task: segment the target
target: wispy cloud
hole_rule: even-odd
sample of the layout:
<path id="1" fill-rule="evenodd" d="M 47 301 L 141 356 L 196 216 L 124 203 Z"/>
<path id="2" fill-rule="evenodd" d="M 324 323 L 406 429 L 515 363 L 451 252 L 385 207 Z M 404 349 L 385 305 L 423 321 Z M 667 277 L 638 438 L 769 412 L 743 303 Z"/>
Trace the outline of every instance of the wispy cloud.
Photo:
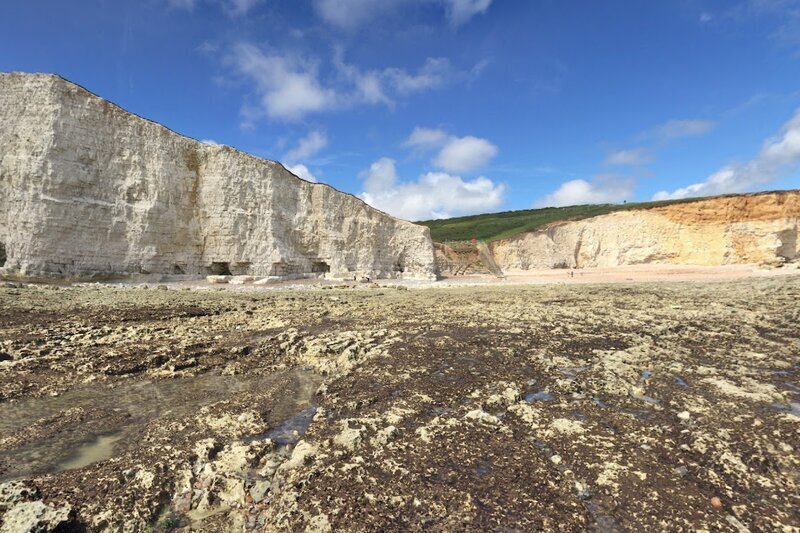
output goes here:
<path id="1" fill-rule="evenodd" d="M 605 165 L 624 166 L 639 166 L 648 164 L 655 161 L 658 150 L 668 143 L 684 138 L 703 135 L 713 130 L 716 126 L 716 122 L 711 120 L 695 118 L 693 119 L 673 119 L 642 132 L 638 136 L 638 142 L 647 145 L 630 148 L 617 149 L 609 153 L 603 161 Z"/>
<path id="2" fill-rule="evenodd" d="M 671 140 L 686 137 L 703 135 L 713 130 L 716 125 L 714 121 L 703 119 L 673 119 L 650 130 L 647 134 L 648 136 L 663 140 Z"/>
<path id="3" fill-rule="evenodd" d="M 757 156 L 748 162 L 728 165 L 711 175 L 706 180 L 672 191 L 660 191 L 653 198 L 659 200 L 743 192 L 750 190 L 797 171 L 800 166 L 800 110 L 798 110 L 790 121 L 785 124 L 776 136 L 766 140 Z"/>
<path id="4" fill-rule="evenodd" d="M 766 30 L 770 40 L 779 46 L 794 49 L 800 53 L 800 0 L 739 0 L 714 13 L 708 12 L 701 13 L 701 22 L 730 23 L 741 25 L 757 24 L 761 31 Z"/>
<path id="5" fill-rule="evenodd" d="M 261 0 L 226 0 L 225 5 L 229 11 L 232 15 L 239 16 L 247 14 L 251 9 L 261 2 Z"/>
<path id="6" fill-rule="evenodd" d="M 318 130 L 312 130 L 304 137 L 298 140 L 297 144 L 284 155 L 284 159 L 289 162 L 294 162 L 308 158 L 316 154 L 328 144 L 328 139 L 325 133 Z"/>
<path id="7" fill-rule="evenodd" d="M 374 207 L 404 219 L 417 220 L 436 218 L 447 218 L 454 215 L 472 214 L 494 209 L 502 204 L 506 188 L 504 184 L 497 184 L 488 178 L 482 176 L 471 180 L 464 180 L 459 176 L 443 172 L 427 172 L 414 181 L 401 182 L 397 173 L 395 161 L 389 158 L 381 158 L 373 163 L 362 175 L 364 182 L 364 191 L 359 196 Z"/>
<path id="8" fill-rule="evenodd" d="M 603 162 L 608 165 L 625 166 L 632 166 L 643 165 L 651 162 L 654 160 L 654 156 L 650 149 L 642 147 L 639 148 L 625 149 L 615 151 L 609 154 Z"/>
<path id="9" fill-rule="evenodd" d="M 403 69 L 395 67 L 390 67 L 380 70 L 376 69 L 365 70 L 344 61 L 342 51 L 338 50 L 334 57 L 333 64 L 340 77 L 352 85 L 354 89 L 347 97 L 352 101 L 373 104 L 384 104 L 390 107 L 394 105 L 396 97 L 414 94 L 440 88 L 457 79 L 465 77 L 466 74 L 455 69 L 447 58 L 427 58 L 422 66 L 415 72 L 409 72 Z"/>
<path id="10" fill-rule="evenodd" d="M 193 10 L 195 5 L 195 0 L 166 0 L 167 5 L 171 8 L 178 9 Z"/>
<path id="11" fill-rule="evenodd" d="M 487 12 L 493 0 L 314 0 L 314 7 L 317 15 L 327 23 L 337 28 L 347 30 L 353 30 L 363 26 L 369 22 L 385 17 L 396 16 L 401 8 L 407 8 L 416 6 L 437 5 L 442 9 L 446 20 L 449 25 L 456 28 L 466 23 L 475 16 Z"/>
<path id="12" fill-rule="evenodd" d="M 635 184 L 634 178 L 610 174 L 596 176 L 590 181 L 579 179 L 572 180 L 562 183 L 556 190 L 535 202 L 534 207 L 540 208 L 545 207 L 556 207 L 587 204 L 596 204 L 617 203 L 632 198 Z"/>
<path id="13" fill-rule="evenodd" d="M 475 16 L 486 12 L 490 7 L 492 0 L 446 0 L 444 3 L 448 21 L 452 26 L 457 27 L 465 23 Z"/>
<path id="14" fill-rule="evenodd" d="M 316 58 L 281 52 L 271 49 L 262 49 L 250 43 L 239 43 L 233 47 L 227 57 L 227 63 L 237 75 L 251 83 L 259 100 L 243 108 L 245 123 L 251 125 L 264 117 L 285 120 L 297 120 L 309 114 L 361 105 L 383 105 L 393 107 L 396 100 L 412 94 L 437 89 L 468 74 L 454 68 L 447 58 L 428 58 L 416 72 L 409 72 L 403 69 L 391 67 L 380 70 L 364 70 L 345 61 L 341 51 L 337 51 L 332 58 L 327 77 L 323 75 L 324 63 Z"/>
<path id="15" fill-rule="evenodd" d="M 209 4 L 221 6 L 229 16 L 241 16 L 245 15 L 263 0 L 205 0 Z M 171 8 L 190 11 L 194 10 L 196 6 L 202 2 L 203 0 L 166 0 L 167 5 Z"/>

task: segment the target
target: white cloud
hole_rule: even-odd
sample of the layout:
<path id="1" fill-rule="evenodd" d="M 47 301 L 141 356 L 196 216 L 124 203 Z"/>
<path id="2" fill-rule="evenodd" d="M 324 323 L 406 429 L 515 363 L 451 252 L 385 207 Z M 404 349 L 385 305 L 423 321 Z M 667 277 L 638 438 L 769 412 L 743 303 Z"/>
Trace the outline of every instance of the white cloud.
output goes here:
<path id="1" fill-rule="evenodd" d="M 422 152 L 438 149 L 439 151 L 432 161 L 433 165 L 451 172 L 468 172 L 483 166 L 498 154 L 498 148 L 488 140 L 472 136 L 459 137 L 449 134 L 443 130 L 420 127 L 418 125 L 401 145 Z"/>
<path id="2" fill-rule="evenodd" d="M 404 141 L 403 146 L 422 149 L 430 149 L 439 147 L 444 145 L 451 136 L 441 129 L 434 129 L 419 127 L 415 127 L 410 136 Z"/>
<path id="3" fill-rule="evenodd" d="M 382 104 L 392 107 L 396 96 L 405 96 L 439 87 L 465 74 L 453 68 L 448 59 L 440 58 L 429 58 L 415 74 L 396 68 L 363 71 L 354 65 L 348 64 L 343 60 L 341 50 L 335 53 L 332 62 L 332 69 L 335 75 L 326 80 L 322 80 L 319 61 L 294 55 L 283 55 L 271 50 L 265 51 L 249 43 L 238 43 L 227 56 L 227 64 L 240 76 L 254 84 L 259 103 L 244 106 L 242 112 L 245 118 L 245 126 L 251 126 L 259 119 L 265 117 L 286 120 L 298 120 L 308 114 L 359 105 L 371 105 Z"/>
<path id="4" fill-rule="evenodd" d="M 630 198 L 633 194 L 634 180 L 613 175 L 602 175 L 594 178 L 591 182 L 581 179 L 577 179 L 565 182 L 554 192 L 542 198 L 535 203 L 533 207 L 556 207 L 589 204 L 595 204 L 618 203 Z"/>
<path id="5" fill-rule="evenodd" d="M 395 161 L 387 157 L 384 157 L 371 164 L 370 168 L 361 175 L 365 176 L 364 187 L 365 191 L 378 195 L 394 188 L 394 186 L 398 179 L 396 171 Z"/>
<path id="6" fill-rule="evenodd" d="M 457 27 L 469 21 L 472 17 L 486 12 L 493 0 L 314 0 L 315 12 L 327 23 L 340 29 L 351 30 L 358 28 L 375 19 L 395 15 L 400 7 L 419 6 L 437 4 L 442 7 L 448 21 L 453 27 Z"/>
<path id="7" fill-rule="evenodd" d="M 328 144 L 327 136 L 324 133 L 317 130 L 312 130 L 304 137 L 299 140 L 296 146 L 294 147 L 285 154 L 284 159 L 291 162 L 308 158 L 316 154 Z"/>
<path id="8" fill-rule="evenodd" d="M 613 152 L 607 156 L 604 162 L 609 165 L 627 166 L 640 165 L 646 164 L 653 161 L 654 157 L 649 149 L 641 147 L 642 148 L 626 149 L 620 150 Z"/>
<path id="9" fill-rule="evenodd" d="M 488 140 L 471 136 L 450 139 L 434 159 L 433 163 L 437 166 L 451 172 L 466 172 L 475 169 L 484 165 L 498 153 L 498 148 Z"/>
<path id="10" fill-rule="evenodd" d="M 221 144 L 216 141 L 211 139 L 204 139 L 199 142 L 205 143 L 204 144 L 216 146 L 220 145 Z"/>
<path id="11" fill-rule="evenodd" d="M 474 16 L 486 12 L 491 4 L 492 0 L 445 0 L 447 16 L 450 24 L 457 27 L 465 23 Z"/>
<path id="12" fill-rule="evenodd" d="M 661 191 L 654 195 L 653 200 L 660 200 L 744 192 L 748 191 L 796 171 L 800 166 L 800 110 L 798 110 L 792 119 L 783 126 L 778 135 L 765 141 L 758 155 L 748 162 L 728 165 L 711 175 L 706 180 L 671 192 Z"/>
<path id="13" fill-rule="evenodd" d="M 667 122 L 655 128 L 649 132 L 649 136 L 653 136 L 665 140 L 670 140 L 684 137 L 702 135 L 712 130 L 716 125 L 715 121 L 700 119 L 675 119 Z"/>
<path id="14" fill-rule="evenodd" d="M 286 169 L 293 174 L 307 181 L 315 183 L 319 181 L 317 179 L 304 164 L 298 164 L 290 166 L 286 166 Z"/>
<path id="15" fill-rule="evenodd" d="M 441 172 L 430 172 L 423 175 L 416 181 L 401 183 L 398 178 L 394 159 L 382 158 L 372 164 L 364 174 L 364 190 L 360 197 L 374 207 L 404 219 L 417 220 L 447 217 L 460 214 L 472 214 L 496 208 L 502 203 L 505 190 L 505 185 L 495 183 L 486 176 L 464 181 L 461 177 Z"/>
<path id="16" fill-rule="evenodd" d="M 261 107 L 250 111 L 251 116 L 247 117 L 252 122 L 262 110 L 270 118 L 295 120 L 310 112 L 328 109 L 336 105 L 337 94 L 333 90 L 323 87 L 318 80 L 317 66 L 314 62 L 297 57 L 283 56 L 273 53 L 266 53 L 251 44 L 242 43 L 235 46 L 229 60 L 238 73 L 242 74 L 254 83 L 259 94 Z"/>

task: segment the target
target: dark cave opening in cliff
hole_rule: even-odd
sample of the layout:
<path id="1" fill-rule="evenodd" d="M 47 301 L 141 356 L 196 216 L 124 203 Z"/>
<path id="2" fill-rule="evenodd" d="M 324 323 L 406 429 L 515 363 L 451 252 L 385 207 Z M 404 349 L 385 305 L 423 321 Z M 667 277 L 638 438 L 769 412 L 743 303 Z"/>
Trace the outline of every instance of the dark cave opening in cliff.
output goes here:
<path id="1" fill-rule="evenodd" d="M 5 264 L 7 259 L 6 248 L 4 243 L 0 242 L 0 267 L 3 267 Z"/>
<path id="2" fill-rule="evenodd" d="M 329 264 L 323 261 L 317 261 L 312 263 L 312 273 L 326 273 L 330 272 L 330 268 Z"/>
<path id="3" fill-rule="evenodd" d="M 214 275 L 232 275 L 230 268 L 230 262 L 212 262 L 211 267 L 211 273 Z"/>

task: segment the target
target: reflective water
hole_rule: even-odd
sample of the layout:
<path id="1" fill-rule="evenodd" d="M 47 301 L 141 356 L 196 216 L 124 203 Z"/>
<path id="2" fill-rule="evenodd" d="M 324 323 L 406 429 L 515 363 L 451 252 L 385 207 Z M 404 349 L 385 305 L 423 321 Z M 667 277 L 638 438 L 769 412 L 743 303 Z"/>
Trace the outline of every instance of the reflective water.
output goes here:
<path id="1" fill-rule="evenodd" d="M 688 384 L 683 378 L 679 377 L 675 377 L 675 383 L 679 386 L 686 388 L 690 386 Z"/>
<path id="2" fill-rule="evenodd" d="M 529 403 L 533 403 L 539 401 L 550 401 L 554 400 L 554 396 L 550 393 L 545 391 L 541 391 L 533 393 L 529 393 L 525 395 L 525 401 Z"/>
<path id="3" fill-rule="evenodd" d="M 269 439 L 281 446 L 296 444 L 308 429 L 317 411 L 316 406 L 309 406 L 298 413 L 292 416 L 264 434 L 253 436 L 245 440 L 249 442 Z"/>
<path id="4" fill-rule="evenodd" d="M 114 444 L 122 438 L 122 434 L 99 436 L 95 442 L 82 446 L 74 451 L 74 457 L 57 465 L 57 470 L 67 470 L 81 468 L 90 464 L 108 459 L 113 457 Z"/>
<path id="5" fill-rule="evenodd" d="M 787 412 L 795 416 L 800 417 L 800 402 L 790 402 L 786 404 L 776 403 L 770 405 L 775 408 L 779 410 Z"/>
<path id="6" fill-rule="evenodd" d="M 271 387 L 283 387 L 276 405 L 253 406 L 270 413 L 270 419 L 277 422 L 286 421 L 285 431 L 294 431 L 309 423 L 314 414 L 304 411 L 311 403 L 319 378 L 309 371 L 295 370 L 263 376 L 223 376 L 212 374 L 154 382 L 142 381 L 114 386 L 90 386 L 74 390 L 57 397 L 47 397 L 0 403 L 0 480 L 16 478 L 57 471 L 78 468 L 113 457 L 125 451 L 141 433 L 146 424 L 163 417 L 184 417 L 194 413 L 204 406 L 245 393 L 256 393 Z M 298 420 L 292 418 L 300 412 Z"/>

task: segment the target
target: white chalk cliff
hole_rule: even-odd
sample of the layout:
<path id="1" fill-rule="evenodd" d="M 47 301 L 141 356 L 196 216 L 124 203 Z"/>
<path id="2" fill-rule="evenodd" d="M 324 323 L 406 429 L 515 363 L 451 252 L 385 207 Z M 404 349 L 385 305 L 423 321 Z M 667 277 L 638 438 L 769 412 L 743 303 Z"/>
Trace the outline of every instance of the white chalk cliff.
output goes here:
<path id="1" fill-rule="evenodd" d="M 777 264 L 798 260 L 798 229 L 800 225 L 800 191 L 776 192 L 718 197 L 645 209 L 622 211 L 583 220 L 560 222 L 539 230 L 508 239 L 492 242 L 490 246 L 497 262 L 505 272 L 554 268 L 607 267 L 652 263 L 694 265 L 714 265 L 764 263 Z"/>
<path id="2" fill-rule="evenodd" d="M 324 184 L 310 183 L 296 177 L 277 162 L 261 159 L 225 146 L 208 145 L 180 135 L 156 123 L 137 116 L 55 75 L 11 73 L 0 75 L 0 267 L 5 273 L 75 275 L 156 273 L 197 275 L 222 274 L 292 277 L 309 275 L 435 278 L 434 254 L 428 228 L 392 217 Z"/>

